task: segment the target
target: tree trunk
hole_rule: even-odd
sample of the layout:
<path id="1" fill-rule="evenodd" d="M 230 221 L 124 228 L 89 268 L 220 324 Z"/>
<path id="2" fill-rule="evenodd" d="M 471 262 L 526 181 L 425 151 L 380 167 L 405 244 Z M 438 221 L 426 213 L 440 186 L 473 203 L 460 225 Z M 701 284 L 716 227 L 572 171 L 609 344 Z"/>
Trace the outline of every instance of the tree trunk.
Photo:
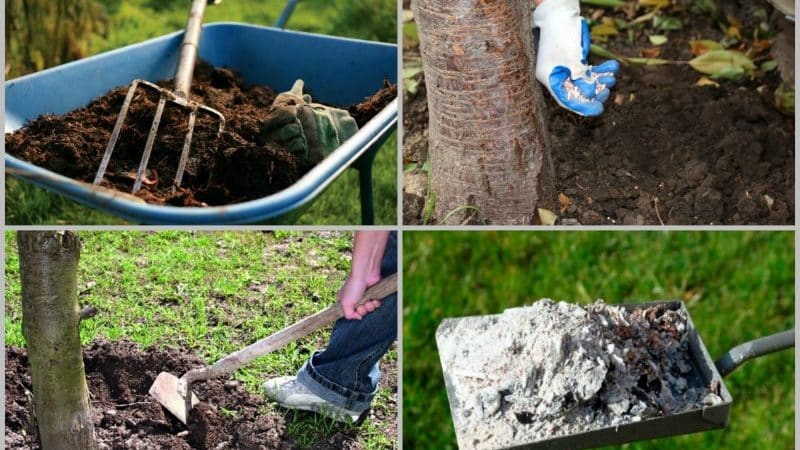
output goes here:
<path id="1" fill-rule="evenodd" d="M 78 234 L 67 231 L 20 231 L 17 235 L 22 286 L 23 328 L 31 369 L 35 410 L 42 449 L 93 450 L 97 448 L 88 400 L 88 392 L 82 356 L 79 332 L 80 309 L 77 298 L 77 282 L 76 277 L 80 246 Z"/>
<path id="2" fill-rule="evenodd" d="M 535 52 L 533 42 L 531 0 L 413 0 L 412 5 L 418 29 L 429 107 L 429 148 L 431 160 L 431 186 L 435 203 L 435 216 L 440 223 L 453 224 L 465 223 L 531 224 L 536 222 L 536 206 L 541 198 L 552 196 L 553 191 L 542 96 L 534 75 Z M 546 176 L 539 177 L 544 166 Z"/>

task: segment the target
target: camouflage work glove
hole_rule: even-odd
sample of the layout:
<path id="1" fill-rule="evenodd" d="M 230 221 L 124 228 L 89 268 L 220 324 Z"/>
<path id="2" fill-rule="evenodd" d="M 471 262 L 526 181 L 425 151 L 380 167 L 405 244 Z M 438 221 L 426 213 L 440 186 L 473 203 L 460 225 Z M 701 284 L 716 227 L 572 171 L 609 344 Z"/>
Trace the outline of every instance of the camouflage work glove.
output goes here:
<path id="1" fill-rule="evenodd" d="M 338 109 L 312 102 L 311 96 L 303 93 L 303 81 L 298 78 L 290 91 L 279 94 L 274 101 L 266 119 L 263 123 L 259 138 L 260 143 L 273 142 L 284 145 L 292 154 L 296 155 L 301 165 L 313 165 L 318 163 L 358 131 L 356 122 L 346 110 Z"/>

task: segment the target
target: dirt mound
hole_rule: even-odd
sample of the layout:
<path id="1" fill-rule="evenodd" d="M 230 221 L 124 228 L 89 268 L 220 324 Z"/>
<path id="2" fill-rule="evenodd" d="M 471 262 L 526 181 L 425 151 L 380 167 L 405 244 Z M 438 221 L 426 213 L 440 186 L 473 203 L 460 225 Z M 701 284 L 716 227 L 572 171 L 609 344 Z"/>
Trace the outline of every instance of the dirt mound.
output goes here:
<path id="1" fill-rule="evenodd" d="M 102 448 L 109 449 L 282 449 L 295 447 L 294 442 L 286 436 L 286 424 L 281 416 L 259 412 L 265 404 L 263 399 L 247 392 L 244 387 L 233 381 L 213 380 L 196 384 L 193 389 L 203 403 L 198 404 L 191 413 L 188 428 L 168 413 L 147 392 L 158 373 L 165 371 L 178 375 L 204 364 L 196 356 L 178 349 L 140 350 L 137 345 L 126 341 L 109 342 L 100 340 L 84 350 L 84 359 L 97 438 Z M 33 415 L 30 372 L 25 350 L 13 347 L 6 347 L 6 449 L 39 449 L 36 423 Z"/>
<path id="2" fill-rule="evenodd" d="M 611 105 L 600 119 L 579 119 L 556 107 L 552 108 L 550 127 L 553 156 L 556 160 L 558 187 L 574 204 L 564 215 L 578 219 L 582 224 L 781 224 L 794 223 L 794 130 L 792 119 L 781 115 L 772 105 L 771 90 L 760 94 L 755 90 L 729 82 L 723 82 L 720 88 L 691 86 L 698 76 L 690 67 L 664 66 L 648 68 L 627 67 L 622 69 L 617 95 L 622 95 L 621 105 Z"/>
<path id="3" fill-rule="evenodd" d="M 205 112 L 198 115 L 181 189 L 173 194 L 171 190 L 188 125 L 188 111 L 167 103 L 148 167 L 148 172 L 142 190 L 135 194 L 149 203 L 185 206 L 223 205 L 264 197 L 288 187 L 308 171 L 311 167 L 299 167 L 295 158 L 282 146 L 271 144 L 260 146 L 254 142 L 276 93 L 267 86 L 249 86 L 236 71 L 198 63 L 191 94 L 192 99 L 220 111 L 226 119 L 225 132 L 217 139 L 218 120 Z M 16 132 L 6 135 L 6 149 L 10 154 L 68 177 L 92 183 L 128 89 L 125 85 L 115 89 L 85 106 L 62 116 L 43 115 Z M 149 89 L 139 88 L 132 102 L 102 185 L 125 192 L 130 192 L 158 102 L 158 94 Z M 360 127 L 396 97 L 396 86 L 387 84 L 374 95 L 351 108 Z M 172 82 L 163 79 L 158 85 L 172 90 Z"/>

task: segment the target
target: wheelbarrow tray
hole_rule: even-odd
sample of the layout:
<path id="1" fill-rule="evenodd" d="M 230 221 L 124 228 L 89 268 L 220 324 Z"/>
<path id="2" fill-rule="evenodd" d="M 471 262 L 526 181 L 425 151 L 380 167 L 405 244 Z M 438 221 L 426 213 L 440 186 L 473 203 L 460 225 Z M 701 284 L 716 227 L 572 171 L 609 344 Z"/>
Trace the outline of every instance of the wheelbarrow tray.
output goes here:
<path id="1" fill-rule="evenodd" d="M 210 64 L 237 70 L 249 84 L 268 85 L 278 91 L 288 90 L 296 78 L 302 78 L 318 100 L 325 103 L 345 106 L 359 102 L 382 88 L 384 79 L 397 83 L 397 45 L 289 31 L 275 28 L 235 23 L 204 24 L 199 56 Z M 332 181 L 367 152 L 377 149 L 396 126 L 398 103 L 395 99 L 336 150 L 290 187 L 267 197 L 230 205 L 206 207 L 178 207 L 147 204 L 124 193 L 96 187 L 61 175 L 6 154 L 5 162 L 8 173 L 68 197 L 82 204 L 106 211 L 134 222 L 160 224 L 232 224 L 261 222 L 292 223 Z M 61 115 L 87 104 L 116 87 L 126 85 L 136 78 L 151 80 L 167 79 L 173 76 L 182 35 L 181 31 L 8 81 L 5 85 L 6 109 L 6 132 L 14 131 L 42 114 L 48 113 Z"/>
<path id="2" fill-rule="evenodd" d="M 722 428 L 727 425 L 732 399 L 718 371 L 693 323 L 682 301 L 659 301 L 654 302 L 620 305 L 632 312 L 637 307 L 644 308 L 661 304 L 677 307 L 687 312 L 687 331 L 689 338 L 690 363 L 693 370 L 687 380 L 690 386 L 710 385 L 715 379 L 719 384 L 722 403 L 676 414 L 652 418 L 633 423 L 597 429 L 581 433 L 557 437 L 545 440 L 525 443 L 508 448 L 519 449 L 539 449 L 572 450 L 622 444 L 630 442 L 698 432 Z M 446 367 L 442 367 L 450 406 L 453 418 L 460 416 L 456 412 L 462 402 L 456 395 Z M 476 316 L 444 320 L 437 331 L 437 341 L 439 335 L 446 332 L 461 321 L 475 320 Z M 460 447 L 465 448 L 461 436 L 457 436 Z M 460 427 L 456 423 L 456 431 Z"/>

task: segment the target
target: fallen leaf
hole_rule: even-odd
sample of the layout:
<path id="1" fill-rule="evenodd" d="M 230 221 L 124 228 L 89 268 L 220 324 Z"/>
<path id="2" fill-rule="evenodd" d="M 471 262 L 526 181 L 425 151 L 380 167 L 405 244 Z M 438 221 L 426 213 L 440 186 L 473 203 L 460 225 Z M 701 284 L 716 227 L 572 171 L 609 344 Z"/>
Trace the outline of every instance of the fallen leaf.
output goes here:
<path id="1" fill-rule="evenodd" d="M 771 71 L 777 68 L 778 64 L 776 60 L 767 60 L 762 63 L 760 67 L 760 70 L 767 72 Z"/>
<path id="2" fill-rule="evenodd" d="M 590 52 L 595 55 L 600 57 L 620 60 L 625 58 L 622 56 L 595 44 L 590 44 Z"/>
<path id="3" fill-rule="evenodd" d="M 752 46 L 753 50 L 757 52 L 762 52 L 771 48 L 772 44 L 772 40 L 766 39 L 759 39 L 761 40 L 757 40 L 753 41 Z"/>
<path id="4" fill-rule="evenodd" d="M 749 71 L 755 70 L 755 65 L 747 56 L 740 52 L 732 50 L 712 50 L 689 61 L 689 65 L 696 70 L 702 73 L 716 77 L 731 78 Z"/>
<path id="5" fill-rule="evenodd" d="M 726 37 L 738 39 L 741 39 L 741 33 L 740 28 L 739 28 L 735 26 L 730 26 L 726 29 L 725 33 Z"/>
<path id="6" fill-rule="evenodd" d="M 735 16 L 730 15 L 726 15 L 726 19 L 728 23 L 732 26 L 734 26 L 741 29 L 743 26 L 742 22 L 738 20 Z"/>
<path id="7" fill-rule="evenodd" d="M 784 82 L 779 85 L 774 94 L 775 105 L 778 110 L 785 114 L 790 115 L 794 114 L 795 92 L 793 87 Z"/>
<path id="8" fill-rule="evenodd" d="M 639 0 L 639 4 L 640 6 L 651 7 L 660 8 L 658 9 L 664 8 L 670 5 L 670 0 Z"/>
<path id="9" fill-rule="evenodd" d="M 560 212 L 563 214 L 566 210 L 572 203 L 568 196 L 562 193 L 559 193 L 558 200 L 559 198 L 560 208 Z"/>
<path id="10" fill-rule="evenodd" d="M 692 55 L 695 56 L 699 56 L 713 50 L 722 50 L 723 46 L 717 42 L 712 40 L 690 40 L 689 43 Z"/>
<path id="11" fill-rule="evenodd" d="M 631 64 L 644 65 L 660 65 L 669 64 L 671 61 L 665 59 L 655 58 L 648 58 L 644 57 L 640 58 L 634 57 L 625 59 Z"/>
<path id="12" fill-rule="evenodd" d="M 644 49 L 640 52 L 641 56 L 647 58 L 655 58 L 660 55 L 661 48 L 657 47 L 651 47 L 653 48 Z"/>
<path id="13" fill-rule="evenodd" d="M 668 38 L 664 35 L 651 35 L 649 36 L 648 36 L 650 43 L 653 45 L 659 46 L 665 44 L 668 40 Z"/>
<path id="14" fill-rule="evenodd" d="M 706 77 L 701 77 L 695 84 L 695 86 L 708 86 L 719 87 L 718 83 Z"/>
<path id="15" fill-rule="evenodd" d="M 682 29 L 682 22 L 678 19 L 673 17 L 667 16 L 655 16 L 653 19 L 653 25 L 656 29 L 663 30 L 678 30 Z"/>
<path id="16" fill-rule="evenodd" d="M 554 225 L 558 217 L 556 214 L 549 210 L 542 208 L 537 208 L 539 218 L 541 225 Z"/>
<path id="17" fill-rule="evenodd" d="M 596 38 L 608 36 L 617 35 L 619 32 L 613 19 L 604 16 L 598 24 L 591 28 L 591 37 Z"/>

